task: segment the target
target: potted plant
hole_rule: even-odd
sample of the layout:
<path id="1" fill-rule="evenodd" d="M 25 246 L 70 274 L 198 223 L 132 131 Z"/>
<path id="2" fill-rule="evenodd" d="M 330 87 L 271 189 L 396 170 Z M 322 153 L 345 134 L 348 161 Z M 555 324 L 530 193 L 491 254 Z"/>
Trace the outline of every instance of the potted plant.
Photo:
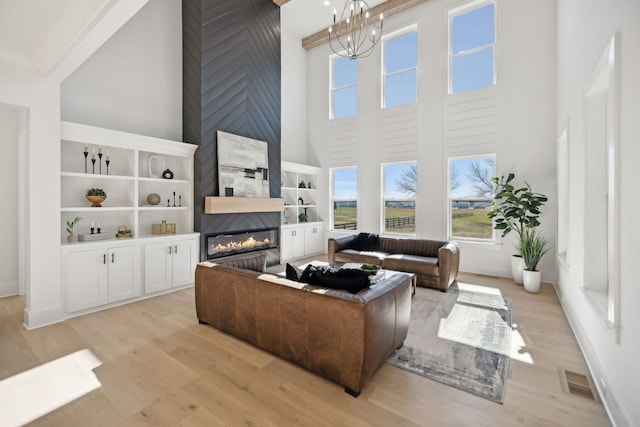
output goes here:
<path id="1" fill-rule="evenodd" d="M 66 231 L 69 233 L 67 237 L 67 242 L 69 243 L 73 243 L 77 242 L 77 237 L 73 232 L 74 227 L 81 219 L 80 217 L 76 217 L 73 221 L 66 221 Z"/>
<path id="2" fill-rule="evenodd" d="M 519 237 L 516 243 L 519 253 L 513 255 L 511 265 L 513 278 L 516 283 L 523 284 L 522 273 L 524 266 L 521 256 L 522 251 L 521 246 L 522 237 L 526 229 L 531 229 L 540 225 L 538 218 L 541 213 L 540 209 L 548 199 L 545 195 L 533 192 L 529 184 L 525 182 L 525 187 L 516 188 L 512 183 L 515 177 L 514 173 L 509 173 L 507 177 L 493 177 L 492 181 L 495 185 L 495 195 L 488 215 L 494 222 L 494 229 L 502 231 L 502 238 L 514 230 Z"/>
<path id="3" fill-rule="evenodd" d="M 91 207 L 101 207 L 101 202 L 105 200 L 107 196 L 104 190 L 100 188 L 90 188 L 86 193 L 86 199 L 93 203 Z"/>
<path id="4" fill-rule="evenodd" d="M 521 240 L 521 252 L 523 260 L 525 264 L 525 268 L 523 272 L 523 282 L 525 290 L 532 293 L 538 293 L 540 286 L 540 272 L 536 269 L 543 255 L 548 251 L 549 240 L 543 236 L 537 233 L 535 229 L 527 229 L 523 234 Z"/>

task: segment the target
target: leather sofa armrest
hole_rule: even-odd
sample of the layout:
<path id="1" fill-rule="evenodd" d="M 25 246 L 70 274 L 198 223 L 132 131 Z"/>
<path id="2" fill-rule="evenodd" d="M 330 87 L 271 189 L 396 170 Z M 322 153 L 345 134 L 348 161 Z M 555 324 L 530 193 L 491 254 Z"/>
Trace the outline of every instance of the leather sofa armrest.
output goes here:
<path id="1" fill-rule="evenodd" d="M 328 240 L 328 261 L 332 266 L 335 262 L 335 254 L 341 250 L 349 248 L 357 236 L 352 234 L 338 237 L 330 237 Z"/>
<path id="2" fill-rule="evenodd" d="M 439 283 L 439 290 L 443 291 L 447 291 L 448 287 L 455 281 L 459 270 L 459 265 L 460 253 L 458 244 L 454 242 L 449 242 L 438 249 Z"/>

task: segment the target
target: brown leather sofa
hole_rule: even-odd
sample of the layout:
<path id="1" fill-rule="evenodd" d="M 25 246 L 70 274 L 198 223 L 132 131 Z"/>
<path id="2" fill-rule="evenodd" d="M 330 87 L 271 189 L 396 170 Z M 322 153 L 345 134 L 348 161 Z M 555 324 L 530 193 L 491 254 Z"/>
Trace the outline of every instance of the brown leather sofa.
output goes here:
<path id="1" fill-rule="evenodd" d="M 418 286 L 434 288 L 446 292 L 456 279 L 459 268 L 459 248 L 457 243 L 422 239 L 378 237 L 375 248 L 367 250 L 354 249 L 353 245 L 357 237 L 355 234 L 328 239 L 328 260 L 330 264 L 351 262 L 376 264 L 385 269 L 408 272 L 416 274 Z"/>
<path id="2" fill-rule="evenodd" d="M 395 349 L 402 346 L 407 334 L 411 309 L 411 275 L 397 274 L 378 284 L 354 294 L 345 291 L 307 285 L 275 275 L 203 261 L 195 269 L 195 297 L 197 316 L 201 324 L 208 324 L 301 366 L 319 375 L 342 385 L 349 394 L 357 397 L 365 383 L 387 359 Z"/>

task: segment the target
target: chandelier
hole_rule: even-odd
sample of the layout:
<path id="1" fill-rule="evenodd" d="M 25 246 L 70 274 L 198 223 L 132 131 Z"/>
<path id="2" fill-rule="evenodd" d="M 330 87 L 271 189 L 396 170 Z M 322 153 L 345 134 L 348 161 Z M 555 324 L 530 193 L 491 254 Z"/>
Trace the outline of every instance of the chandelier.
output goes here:
<path id="1" fill-rule="evenodd" d="M 331 49 L 335 54 L 352 59 L 365 58 L 371 54 L 382 35 L 383 19 L 383 15 L 379 14 L 379 19 L 371 18 L 368 4 L 363 0 L 347 0 L 345 4 L 339 21 L 337 21 L 337 12 L 335 8 L 333 11 L 333 25 L 329 27 L 329 44 Z"/>

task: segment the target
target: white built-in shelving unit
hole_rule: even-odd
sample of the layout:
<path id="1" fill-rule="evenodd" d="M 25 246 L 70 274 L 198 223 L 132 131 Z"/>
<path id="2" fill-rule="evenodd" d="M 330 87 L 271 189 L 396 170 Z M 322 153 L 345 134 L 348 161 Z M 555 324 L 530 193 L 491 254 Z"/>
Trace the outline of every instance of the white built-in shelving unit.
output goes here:
<path id="1" fill-rule="evenodd" d="M 284 161 L 281 164 L 282 183 L 281 194 L 284 201 L 284 210 L 282 214 L 281 235 L 281 261 L 283 262 L 320 253 L 324 251 L 324 223 L 318 214 L 317 201 L 317 180 L 321 171 L 319 167 Z M 300 217 L 306 211 L 308 221 L 303 221 Z"/>
<path id="2" fill-rule="evenodd" d="M 62 121 L 61 128 L 61 168 L 60 233 L 63 281 L 67 288 L 65 294 L 65 310 L 72 315 L 94 310 L 192 285 L 195 266 L 199 259 L 199 234 L 193 232 L 193 161 L 196 145 Z M 101 227 L 102 240 L 67 243 L 66 222 L 76 217 L 83 218 L 75 225 L 74 234 L 90 234 L 90 226 Z M 85 195 L 88 188 L 101 188 L 108 194 L 101 207 L 92 207 Z M 176 234 L 152 235 L 152 225 L 163 222 L 176 225 Z M 116 234 L 122 227 L 132 231 L 132 238 L 117 238 Z M 151 193 L 159 194 L 161 202 L 152 206 L 146 199 Z M 173 179 L 162 178 L 162 172 L 168 168 L 173 174 Z M 107 175 L 106 158 L 110 161 Z M 85 163 L 84 150 L 89 152 Z M 94 150 L 96 162 L 92 165 Z"/>

